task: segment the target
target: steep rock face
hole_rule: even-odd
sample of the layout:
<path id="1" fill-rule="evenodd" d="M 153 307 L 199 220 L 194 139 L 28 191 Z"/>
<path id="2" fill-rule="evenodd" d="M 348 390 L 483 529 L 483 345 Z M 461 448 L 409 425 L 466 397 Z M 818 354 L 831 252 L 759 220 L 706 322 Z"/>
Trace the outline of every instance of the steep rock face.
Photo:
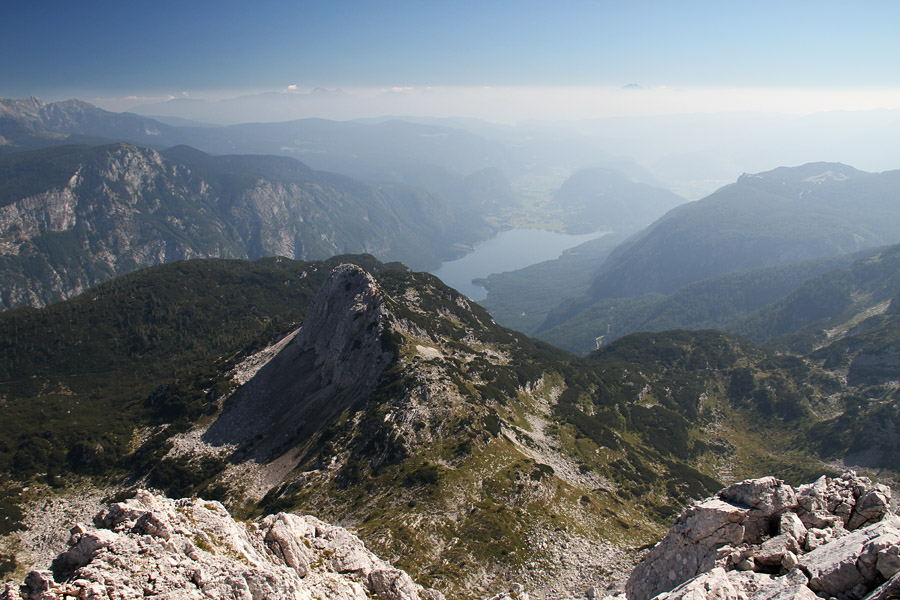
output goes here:
<path id="1" fill-rule="evenodd" d="M 317 358 L 315 364 L 323 379 L 330 381 L 340 388 L 356 383 L 371 386 L 390 361 L 393 355 L 384 345 L 382 338 L 386 326 L 385 321 L 388 315 L 383 296 L 371 275 L 356 265 L 346 264 L 337 267 L 320 289 L 308 311 L 306 320 L 295 343 L 303 350 L 314 350 Z"/>
<path id="2" fill-rule="evenodd" d="M 395 356 L 383 339 L 389 315 L 383 295 L 371 275 L 356 265 L 344 264 L 335 268 L 318 292 L 308 310 L 306 318 L 297 337 L 256 374 L 231 400 L 230 407 L 206 432 L 205 439 L 215 445 L 238 444 L 260 460 L 270 457 L 273 451 L 286 449 L 301 442 L 351 405 L 369 394 L 381 374 Z"/>
<path id="3" fill-rule="evenodd" d="M 290 598 L 300 600 L 316 598 L 403 600 L 443 600 L 441 593 L 416 585 L 407 573 L 396 569 L 367 550 L 354 534 L 311 517 L 281 513 L 269 516 L 258 523 L 235 522 L 220 503 L 194 499 L 172 500 L 139 490 L 135 498 L 112 505 L 95 517 L 95 528 L 78 525 L 72 529 L 69 549 L 54 561 L 52 571 L 32 571 L 21 587 L 10 582 L 0 592 L 0 600 L 39 598 L 43 600 L 72 598 L 121 599 L 154 596 L 176 599 L 235 599 Z"/>
<path id="4" fill-rule="evenodd" d="M 191 176 L 190 169 L 167 161 L 157 152 L 124 144 L 90 150 L 71 165 L 71 175 L 62 166 L 58 172 L 47 176 L 47 189 L 22 197 L 16 195 L 3 197 L 0 208 L 0 256 L 2 260 L 0 306 L 10 307 L 19 304 L 38 305 L 75 294 L 118 273 L 131 271 L 138 267 L 194 257 L 241 257 L 246 255 L 231 237 L 228 226 L 214 219 L 213 196 L 205 181 Z M 53 154 L 53 160 L 64 163 L 83 151 L 63 149 Z M 65 177 L 65 182 L 57 186 L 50 181 L 59 176 Z"/>
<path id="5" fill-rule="evenodd" d="M 663 600 L 715 598 L 815 598 L 817 594 L 859 599 L 884 584 L 900 571 L 900 520 L 890 511 L 891 489 L 848 472 L 836 480 L 823 477 L 811 484 L 793 488 L 772 477 L 740 482 L 722 490 L 717 496 L 692 505 L 681 514 L 667 535 L 632 572 L 626 585 L 628 600 Z"/>

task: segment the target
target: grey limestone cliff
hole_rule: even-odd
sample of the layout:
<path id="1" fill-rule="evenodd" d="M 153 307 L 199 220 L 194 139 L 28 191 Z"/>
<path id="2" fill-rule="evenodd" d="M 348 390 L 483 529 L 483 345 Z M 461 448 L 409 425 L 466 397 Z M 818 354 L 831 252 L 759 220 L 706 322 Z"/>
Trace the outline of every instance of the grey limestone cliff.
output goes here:
<path id="1" fill-rule="evenodd" d="M 381 373 L 395 356 L 383 337 L 390 317 L 384 297 L 372 276 L 356 265 L 345 264 L 337 267 L 322 286 L 310 306 L 299 334 L 234 395 L 224 412 L 205 434 L 205 440 L 215 445 L 234 444 L 243 446 L 243 453 L 261 460 L 271 458 L 273 452 L 285 450 L 298 444 L 371 391 Z"/>
<path id="2" fill-rule="evenodd" d="M 191 148 L 177 147 L 161 152 L 128 144 L 103 146 L 66 146 L 0 156 L 0 309 L 24 304 L 38 306 L 72 296 L 91 286 L 137 268 L 189 258 L 258 258 L 272 255 L 307 260 L 349 253 L 368 253 L 385 260 L 400 260 L 417 269 L 432 268 L 459 251 L 455 244 L 470 243 L 492 231 L 476 218 L 464 220 L 441 196 L 399 184 L 374 185 L 311 169 L 296 160 L 274 156 L 210 156 Z"/>
<path id="3" fill-rule="evenodd" d="M 373 277 L 361 268 L 351 264 L 344 264 L 337 267 L 319 290 L 307 313 L 306 319 L 295 343 L 302 351 L 313 350 L 316 355 L 315 365 L 323 380 L 330 381 L 339 389 L 355 384 L 371 386 L 392 358 L 392 353 L 385 346 L 382 336 L 385 332 L 388 313 L 384 298 Z"/>

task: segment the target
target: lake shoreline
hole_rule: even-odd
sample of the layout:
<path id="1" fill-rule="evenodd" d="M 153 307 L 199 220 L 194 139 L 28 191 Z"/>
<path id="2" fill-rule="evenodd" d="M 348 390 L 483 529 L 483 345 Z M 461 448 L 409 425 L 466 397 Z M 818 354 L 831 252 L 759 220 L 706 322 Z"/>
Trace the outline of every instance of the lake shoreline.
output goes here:
<path id="1" fill-rule="evenodd" d="M 487 288 L 475 281 L 484 280 L 492 274 L 517 270 L 543 261 L 556 259 L 566 251 L 586 242 L 608 234 L 606 230 L 583 234 L 570 235 L 541 229 L 521 228 L 514 228 L 498 232 L 494 237 L 475 244 L 471 252 L 458 259 L 445 262 L 430 273 L 438 277 L 446 284 L 476 301 L 484 300 L 488 294 Z"/>

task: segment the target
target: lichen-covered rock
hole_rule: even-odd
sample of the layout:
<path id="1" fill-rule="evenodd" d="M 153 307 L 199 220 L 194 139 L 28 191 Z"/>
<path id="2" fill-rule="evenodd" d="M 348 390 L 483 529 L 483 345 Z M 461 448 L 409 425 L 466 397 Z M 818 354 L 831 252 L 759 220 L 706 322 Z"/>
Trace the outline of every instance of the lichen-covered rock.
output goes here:
<path id="1" fill-rule="evenodd" d="M 661 592 L 668 591 L 700 573 L 714 569 L 721 556 L 719 549 L 729 545 L 734 546 L 740 544 L 744 537 L 743 523 L 750 508 L 723 501 L 718 498 L 711 498 L 687 508 L 678 518 L 669 533 L 633 571 L 626 586 L 626 594 L 630 600 L 646 600 Z"/>
<path id="2" fill-rule="evenodd" d="M 890 509 L 891 491 L 888 487 L 881 484 L 875 484 L 875 488 L 866 490 L 857 500 L 847 525 L 848 529 L 856 529 L 868 523 L 876 522 L 882 519 Z"/>
<path id="3" fill-rule="evenodd" d="M 718 495 L 722 500 L 750 508 L 743 524 L 745 532 L 744 540 L 748 543 L 759 543 L 773 532 L 772 516 L 797 506 L 797 498 L 794 489 L 783 482 L 773 477 L 766 477 L 760 479 L 743 481 L 732 485 L 720 491 Z"/>
<path id="4" fill-rule="evenodd" d="M 324 598 L 343 600 L 366 600 L 373 597 L 383 600 L 443 600 L 441 593 L 418 586 L 408 575 L 370 553 L 356 536 L 341 528 L 332 526 L 312 517 L 283 514 L 267 516 L 260 524 L 235 522 L 220 503 L 195 499 L 171 500 L 142 491 L 133 499 L 113 505 L 96 517 L 97 529 L 80 526 L 73 529 L 69 550 L 58 557 L 51 571 L 31 571 L 22 586 L 7 584 L 0 595 L 1 600 L 59 600 L 72 598 L 122 600 L 156 596 L 174 600 L 201 599 L 258 600 L 271 598 L 305 600 Z"/>
<path id="5" fill-rule="evenodd" d="M 865 600 L 894 600 L 898 597 L 900 597 L 900 573 L 899 573 L 891 578 L 867 596 Z"/>
<path id="6" fill-rule="evenodd" d="M 817 596 L 806 586 L 807 579 L 800 571 L 794 571 L 784 577 L 777 577 L 760 573 L 732 571 L 727 571 L 723 568 L 717 567 L 686 582 L 672 591 L 655 596 L 655 600 L 705 600 L 709 599 L 722 600 L 816 600 Z"/>
<path id="7" fill-rule="evenodd" d="M 801 550 L 796 540 L 790 535 L 786 533 L 771 538 L 762 543 L 754 556 L 754 560 L 755 564 L 762 568 L 776 568 L 780 566 L 786 554 L 790 552 L 796 554 Z"/>
<path id="8" fill-rule="evenodd" d="M 792 512 L 785 512 L 780 516 L 778 532 L 781 534 L 786 534 L 790 536 L 801 545 L 805 542 L 808 531 L 796 513 Z"/>

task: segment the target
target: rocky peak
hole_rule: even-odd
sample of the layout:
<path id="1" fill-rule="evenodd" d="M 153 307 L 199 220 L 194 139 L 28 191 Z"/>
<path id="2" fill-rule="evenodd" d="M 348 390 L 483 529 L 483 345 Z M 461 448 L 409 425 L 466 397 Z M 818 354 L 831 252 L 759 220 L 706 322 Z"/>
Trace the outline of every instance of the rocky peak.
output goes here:
<path id="1" fill-rule="evenodd" d="M 372 385 L 393 357 L 392 352 L 383 345 L 382 338 L 386 328 L 388 314 L 383 296 L 372 276 L 358 266 L 350 264 L 342 264 L 335 269 L 320 289 L 307 312 L 306 318 L 295 343 L 301 350 L 313 350 L 316 356 L 315 365 L 323 380 L 332 383 L 338 388 L 345 388 L 354 384 Z"/>
<path id="2" fill-rule="evenodd" d="M 306 318 L 297 336 L 250 379 L 232 398 L 230 405 L 203 436 L 211 444 L 244 444 L 248 455 L 263 460 L 303 442 L 347 408 L 368 396 L 381 374 L 394 357 L 393 351 L 383 343 L 389 316 L 383 295 L 371 275 L 356 265 L 343 264 L 336 267 L 320 288 L 307 311 Z"/>
<path id="3" fill-rule="evenodd" d="M 109 147 L 102 164 L 98 166 L 98 171 L 103 180 L 110 182 L 122 182 L 133 196 L 138 197 L 145 191 L 152 188 L 152 181 L 165 175 L 166 167 L 163 157 L 154 150 L 139 148 L 130 144 L 120 143 Z"/>
<path id="4" fill-rule="evenodd" d="M 35 96 L 30 96 L 32 97 L 19 99 L 0 99 L 0 116 L 10 117 L 18 120 L 29 121 L 39 120 L 41 111 L 47 107 L 45 103 Z"/>

